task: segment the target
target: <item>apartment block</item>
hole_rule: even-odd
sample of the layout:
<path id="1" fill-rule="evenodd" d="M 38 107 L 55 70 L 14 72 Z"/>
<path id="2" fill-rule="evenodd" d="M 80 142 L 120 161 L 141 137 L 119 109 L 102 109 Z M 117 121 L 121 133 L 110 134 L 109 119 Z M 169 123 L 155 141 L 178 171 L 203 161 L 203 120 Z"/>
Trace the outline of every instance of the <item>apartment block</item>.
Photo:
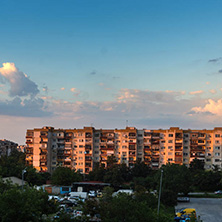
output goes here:
<path id="1" fill-rule="evenodd" d="M 155 130 L 143 129 L 137 129 L 134 127 L 127 127 L 124 129 L 96 129 L 93 127 L 85 127 L 82 129 L 56 129 L 52 127 L 44 127 L 40 129 L 27 130 L 26 137 L 26 163 L 32 165 L 38 170 L 52 172 L 57 166 L 62 166 L 77 170 L 83 173 L 88 173 L 98 164 L 107 166 L 109 156 L 113 156 L 119 164 L 124 163 L 131 168 L 138 161 L 142 161 L 154 169 L 157 169 L 163 165 L 168 163 L 183 164 L 187 166 L 196 158 L 204 162 L 206 169 L 212 169 L 215 165 L 219 168 L 222 168 L 221 150 L 222 148 L 222 128 L 217 127 L 212 130 L 196 130 L 188 129 L 184 130 L 177 127 L 172 127 L 168 129 L 159 129 Z"/>
<path id="2" fill-rule="evenodd" d="M 1 140 L 0 141 L 0 156 L 8 156 L 10 155 L 12 150 L 17 150 L 17 148 L 18 144 L 8 140 L 4 139 L 3 139 Z"/>

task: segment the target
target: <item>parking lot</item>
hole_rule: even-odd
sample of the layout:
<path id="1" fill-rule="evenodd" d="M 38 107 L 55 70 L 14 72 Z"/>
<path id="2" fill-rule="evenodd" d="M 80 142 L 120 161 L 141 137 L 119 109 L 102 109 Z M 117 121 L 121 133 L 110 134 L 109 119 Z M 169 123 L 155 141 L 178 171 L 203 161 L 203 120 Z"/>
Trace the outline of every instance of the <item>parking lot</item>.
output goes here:
<path id="1" fill-rule="evenodd" d="M 197 216 L 200 216 L 200 219 L 204 222 L 221 222 L 222 220 L 222 199 L 220 198 L 190 198 L 190 202 L 184 203 L 178 203 L 178 205 L 174 208 L 178 209 L 185 208 L 195 208 L 197 213 Z"/>

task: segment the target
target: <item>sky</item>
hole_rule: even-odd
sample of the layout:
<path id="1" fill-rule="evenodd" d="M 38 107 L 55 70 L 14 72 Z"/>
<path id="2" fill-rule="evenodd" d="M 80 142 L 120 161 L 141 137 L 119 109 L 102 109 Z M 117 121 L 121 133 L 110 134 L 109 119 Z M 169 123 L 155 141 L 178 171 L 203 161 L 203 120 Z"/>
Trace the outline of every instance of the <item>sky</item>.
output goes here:
<path id="1" fill-rule="evenodd" d="M 222 1 L 218 0 L 75 0 L 25 0 L 1 0 L 0 6 L 0 139 L 7 139 L 21 144 L 25 143 L 26 130 L 46 126 L 52 126 L 56 128 L 81 128 L 85 126 L 92 126 L 96 128 L 124 128 L 128 125 L 143 129 L 163 129 L 175 126 L 187 129 L 207 129 L 222 126 L 222 15 L 221 11 Z"/>

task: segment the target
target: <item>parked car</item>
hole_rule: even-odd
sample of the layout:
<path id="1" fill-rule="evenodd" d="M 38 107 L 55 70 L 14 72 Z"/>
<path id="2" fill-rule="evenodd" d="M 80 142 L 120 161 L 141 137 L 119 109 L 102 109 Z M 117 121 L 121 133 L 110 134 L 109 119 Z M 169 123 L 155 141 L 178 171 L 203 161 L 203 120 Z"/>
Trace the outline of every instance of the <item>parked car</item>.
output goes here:
<path id="1" fill-rule="evenodd" d="M 53 195 L 49 195 L 48 198 L 49 200 L 53 200 L 54 199 L 56 201 L 60 201 L 61 199 L 57 196 Z"/>
<path id="2" fill-rule="evenodd" d="M 83 213 L 82 210 L 74 210 L 73 214 L 74 218 L 77 217 L 81 217 Z"/>
<path id="3" fill-rule="evenodd" d="M 219 191 L 215 191 L 214 193 L 220 195 L 222 194 L 222 190 L 217 190 Z"/>
<path id="4" fill-rule="evenodd" d="M 176 213 L 176 217 L 178 218 L 182 218 L 181 219 L 184 217 L 188 218 L 192 215 L 194 215 L 196 219 L 196 210 L 193 208 L 184 208 L 180 210 Z"/>
<path id="5" fill-rule="evenodd" d="M 90 192 L 89 190 L 88 197 L 96 197 L 97 196 L 96 191 L 92 190 Z"/>
<path id="6" fill-rule="evenodd" d="M 190 202 L 190 198 L 188 197 L 177 197 L 177 201 L 180 202 Z"/>

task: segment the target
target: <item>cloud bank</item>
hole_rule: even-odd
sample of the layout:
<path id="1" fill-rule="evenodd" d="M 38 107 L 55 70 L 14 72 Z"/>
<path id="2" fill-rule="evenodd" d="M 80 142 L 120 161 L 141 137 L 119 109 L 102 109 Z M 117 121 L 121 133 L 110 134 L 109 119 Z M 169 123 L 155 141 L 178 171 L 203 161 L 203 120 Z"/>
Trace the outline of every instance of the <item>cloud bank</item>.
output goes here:
<path id="1" fill-rule="evenodd" d="M 39 92 L 37 84 L 30 80 L 26 74 L 18 70 L 20 69 L 16 68 L 14 63 L 3 63 L 3 67 L 0 68 L 0 73 L 3 78 L 8 82 L 9 82 L 10 86 L 9 94 L 11 97 L 18 96 L 29 96 L 33 97 L 37 95 Z"/>
<path id="2" fill-rule="evenodd" d="M 4 85 L 8 83 L 10 87 L 8 92 L 5 91 L 1 93 L 10 98 L 10 99 L 0 99 L 0 115 L 14 116 L 31 117 L 38 117 L 49 116 L 53 113 L 46 110 L 47 107 L 43 99 L 38 96 L 39 92 L 40 92 L 36 83 L 30 80 L 27 75 L 16 67 L 14 63 L 10 63 L 6 62 L 8 63 L 3 63 L 3 65 L 0 69 L 0 80 Z M 43 86 L 43 91 L 47 92 L 49 87 Z M 10 97 L 14 98 L 12 100 Z"/>

